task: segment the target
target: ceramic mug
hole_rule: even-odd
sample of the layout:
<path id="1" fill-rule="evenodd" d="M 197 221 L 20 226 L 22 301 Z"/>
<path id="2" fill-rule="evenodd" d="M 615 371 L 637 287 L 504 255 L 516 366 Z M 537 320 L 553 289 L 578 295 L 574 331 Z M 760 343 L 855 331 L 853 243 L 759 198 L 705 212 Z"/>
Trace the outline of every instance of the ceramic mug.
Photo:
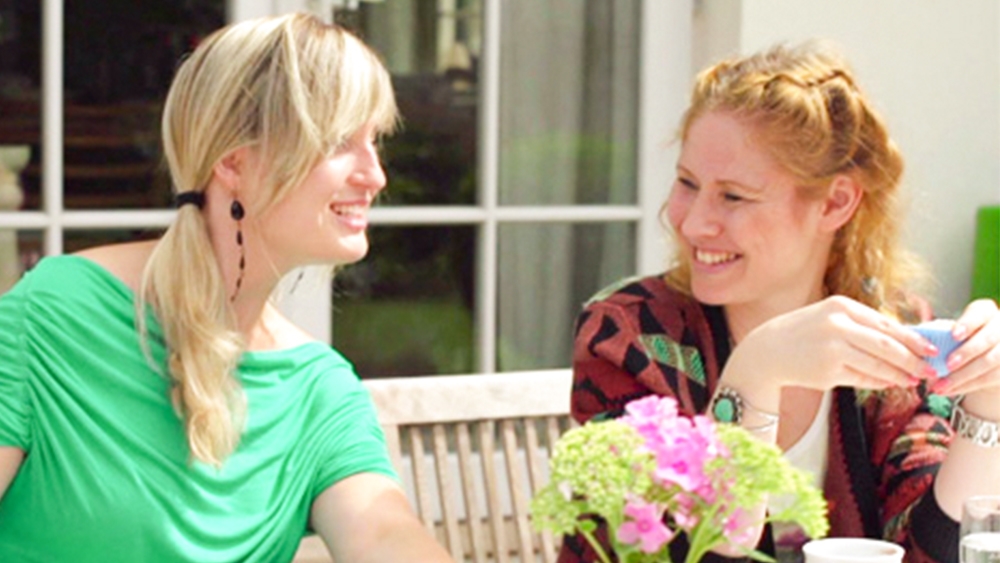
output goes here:
<path id="1" fill-rule="evenodd" d="M 901 563 L 905 550 L 897 544 L 887 541 L 864 538 L 826 538 L 811 541 L 802 546 L 806 563 Z"/>

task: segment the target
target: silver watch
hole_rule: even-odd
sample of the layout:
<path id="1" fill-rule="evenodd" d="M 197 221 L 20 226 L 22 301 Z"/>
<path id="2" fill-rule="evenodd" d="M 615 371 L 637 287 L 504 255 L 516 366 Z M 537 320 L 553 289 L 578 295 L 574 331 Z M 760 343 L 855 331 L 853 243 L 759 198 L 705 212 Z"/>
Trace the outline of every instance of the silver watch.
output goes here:
<path id="1" fill-rule="evenodd" d="M 954 406 L 950 422 L 958 436 L 969 440 L 980 447 L 995 448 L 1000 447 L 1000 422 L 983 419 L 968 413 L 962 406 L 962 401 L 957 401 Z"/>

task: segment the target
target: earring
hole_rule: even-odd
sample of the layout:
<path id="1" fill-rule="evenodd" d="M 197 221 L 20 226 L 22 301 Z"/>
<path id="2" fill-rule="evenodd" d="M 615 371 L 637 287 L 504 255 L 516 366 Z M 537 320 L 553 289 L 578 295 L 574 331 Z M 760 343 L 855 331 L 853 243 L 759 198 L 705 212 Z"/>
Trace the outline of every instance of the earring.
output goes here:
<path id="1" fill-rule="evenodd" d="M 240 255 L 238 276 L 236 282 L 234 291 L 230 299 L 231 302 L 235 300 L 241 287 L 245 270 L 245 249 L 242 230 L 242 220 L 245 215 L 245 211 L 242 205 L 238 200 L 234 198 L 230 210 L 230 215 L 237 225 L 236 240 L 239 250 Z"/>

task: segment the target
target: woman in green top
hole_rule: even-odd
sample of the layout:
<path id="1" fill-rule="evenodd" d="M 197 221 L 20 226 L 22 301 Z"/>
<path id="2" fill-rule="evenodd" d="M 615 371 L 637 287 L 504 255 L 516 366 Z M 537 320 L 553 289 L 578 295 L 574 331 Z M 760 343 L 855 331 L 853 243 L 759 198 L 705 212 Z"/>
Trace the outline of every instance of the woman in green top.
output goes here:
<path id="1" fill-rule="evenodd" d="M 0 561 L 288 561 L 309 527 L 318 532 L 338 562 L 449 561 L 412 512 L 392 470 L 370 400 L 348 362 L 323 343 L 316 342 L 279 313 L 268 300 L 282 276 L 301 265 L 352 263 L 367 254 L 367 209 L 386 181 L 375 146 L 376 136 L 392 131 L 398 116 L 389 76 L 375 54 L 353 35 L 304 14 L 233 24 L 206 38 L 180 67 L 166 100 L 162 125 L 164 147 L 179 207 L 175 221 L 160 240 L 96 248 L 71 256 L 46 258 L 0 301 Z"/>

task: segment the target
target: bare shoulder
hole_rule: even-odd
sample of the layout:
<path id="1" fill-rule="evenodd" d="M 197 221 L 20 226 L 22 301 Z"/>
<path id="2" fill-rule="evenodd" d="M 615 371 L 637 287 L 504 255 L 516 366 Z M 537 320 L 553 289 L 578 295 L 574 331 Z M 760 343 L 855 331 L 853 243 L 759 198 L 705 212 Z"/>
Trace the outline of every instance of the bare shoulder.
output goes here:
<path id="1" fill-rule="evenodd" d="M 136 242 L 102 246 L 89 248 L 73 254 L 87 259 L 102 267 L 119 279 L 134 291 L 138 289 L 144 267 L 157 241 L 140 241 Z"/>

